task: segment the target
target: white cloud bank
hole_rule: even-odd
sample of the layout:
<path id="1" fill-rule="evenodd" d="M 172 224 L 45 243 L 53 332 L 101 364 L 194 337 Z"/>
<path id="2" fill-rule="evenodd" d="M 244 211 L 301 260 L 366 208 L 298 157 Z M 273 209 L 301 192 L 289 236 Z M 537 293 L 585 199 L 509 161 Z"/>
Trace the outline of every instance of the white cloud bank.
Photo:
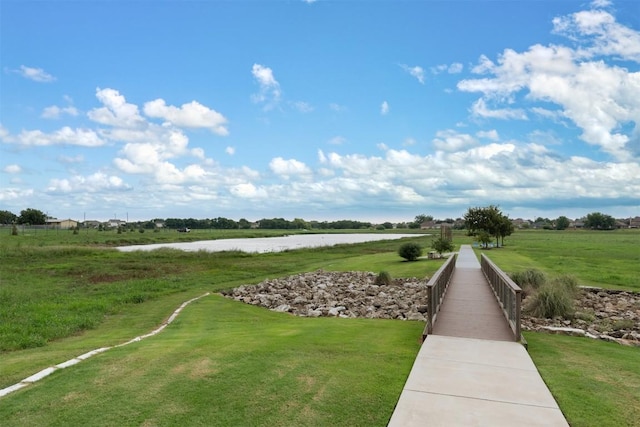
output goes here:
<path id="1" fill-rule="evenodd" d="M 483 96 L 475 102 L 470 110 L 472 115 L 480 118 L 517 119 L 522 120 L 527 118 L 526 111 L 508 106 L 523 91 L 525 100 L 532 103 L 537 114 L 553 114 L 569 120 L 582 130 L 581 139 L 620 160 L 627 160 L 639 154 L 638 140 L 640 136 L 640 72 L 632 71 L 620 65 L 611 65 L 603 61 L 602 57 L 612 57 L 618 60 L 636 64 L 640 62 L 640 33 L 616 22 L 615 17 L 605 10 L 592 9 L 553 19 L 554 32 L 573 41 L 575 48 L 556 45 L 544 46 L 537 44 L 522 53 L 506 48 L 495 63 L 483 55 L 472 71 L 487 77 L 464 79 L 458 83 L 458 89 L 467 92 L 480 92 Z M 546 104 L 554 104 L 560 109 L 554 113 L 539 106 Z M 506 108 L 488 108 L 489 101 L 496 105 L 505 102 Z M 631 134 L 624 133 L 622 129 L 630 126 L 633 130 Z"/>

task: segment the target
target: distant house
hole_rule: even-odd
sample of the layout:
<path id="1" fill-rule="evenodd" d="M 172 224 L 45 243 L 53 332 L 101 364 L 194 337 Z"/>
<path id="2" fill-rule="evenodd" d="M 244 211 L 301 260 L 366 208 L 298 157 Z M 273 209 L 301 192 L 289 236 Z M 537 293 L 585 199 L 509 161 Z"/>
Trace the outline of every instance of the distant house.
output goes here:
<path id="1" fill-rule="evenodd" d="M 99 227 L 101 224 L 101 222 L 96 220 L 86 220 L 81 224 L 86 228 L 99 228 Z"/>
<path id="2" fill-rule="evenodd" d="M 511 221 L 515 229 L 529 228 L 531 225 L 531 221 L 520 218 L 516 218 L 518 219 L 514 219 Z"/>
<path id="3" fill-rule="evenodd" d="M 70 229 L 74 228 L 78 226 L 78 221 L 73 220 L 71 219 L 67 219 L 61 220 L 53 218 L 51 218 L 46 220 L 46 225 L 49 227 L 59 229 Z"/>
<path id="4" fill-rule="evenodd" d="M 117 219 L 112 219 L 107 222 L 107 226 L 111 228 L 117 228 L 125 226 L 127 223 L 126 221 Z"/>
<path id="5" fill-rule="evenodd" d="M 627 228 L 640 228 L 640 216 L 637 216 L 633 218 L 629 218 L 626 225 L 629 227 Z"/>
<path id="6" fill-rule="evenodd" d="M 420 224 L 420 229 L 424 230 L 427 229 L 438 229 L 440 228 L 440 224 L 439 224 L 432 220 L 433 221 L 424 221 L 424 222 Z"/>

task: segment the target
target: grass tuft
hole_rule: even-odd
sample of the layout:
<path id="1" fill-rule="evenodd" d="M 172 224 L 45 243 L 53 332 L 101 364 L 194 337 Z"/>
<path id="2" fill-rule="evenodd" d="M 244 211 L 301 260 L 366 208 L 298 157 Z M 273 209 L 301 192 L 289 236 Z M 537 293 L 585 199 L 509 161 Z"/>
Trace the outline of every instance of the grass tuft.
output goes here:
<path id="1" fill-rule="evenodd" d="M 543 284 L 529 296 L 525 302 L 524 312 L 536 317 L 547 318 L 561 317 L 567 319 L 573 318 L 575 311 L 575 300 L 577 289 L 577 281 L 571 276 L 561 276 Z"/>

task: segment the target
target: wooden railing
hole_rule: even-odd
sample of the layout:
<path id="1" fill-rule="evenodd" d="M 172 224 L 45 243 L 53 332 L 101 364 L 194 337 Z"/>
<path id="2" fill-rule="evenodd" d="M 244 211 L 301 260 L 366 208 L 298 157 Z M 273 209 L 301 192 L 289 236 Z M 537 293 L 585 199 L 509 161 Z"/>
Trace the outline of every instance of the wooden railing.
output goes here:
<path id="1" fill-rule="evenodd" d="M 518 285 L 509 278 L 509 276 L 493 263 L 486 255 L 482 254 L 480 262 L 482 271 L 492 289 L 513 332 L 516 341 L 522 341 L 521 330 L 521 304 L 522 290 Z"/>
<path id="2" fill-rule="evenodd" d="M 457 258 L 457 254 L 453 254 L 436 272 L 431 278 L 427 284 L 427 289 L 428 293 L 427 298 L 427 304 L 428 310 L 427 315 L 427 323 L 422 336 L 423 342 L 427 335 L 433 333 L 433 326 L 436 320 L 439 309 L 452 276 L 455 268 L 455 263 Z"/>

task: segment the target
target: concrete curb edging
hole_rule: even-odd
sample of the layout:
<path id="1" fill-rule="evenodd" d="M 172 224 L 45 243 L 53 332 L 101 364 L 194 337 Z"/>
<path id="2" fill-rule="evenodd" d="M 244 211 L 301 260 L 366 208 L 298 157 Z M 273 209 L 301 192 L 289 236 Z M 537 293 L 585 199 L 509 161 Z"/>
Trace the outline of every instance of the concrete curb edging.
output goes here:
<path id="1" fill-rule="evenodd" d="M 104 347 L 90 351 L 74 358 L 50 367 L 44 369 L 24 379 L 18 383 L 7 387 L 0 390 L 0 398 L 1 398 L 13 392 L 23 388 L 48 376 L 57 370 L 66 368 L 75 365 L 80 362 L 98 354 L 105 352 L 110 349 L 124 346 L 158 334 L 160 332 L 176 319 L 180 312 L 188 305 L 193 302 L 211 294 L 208 292 L 200 296 L 193 298 L 183 303 L 172 313 L 170 317 L 157 328 L 150 333 L 136 337 L 124 343 L 109 347 Z"/>

